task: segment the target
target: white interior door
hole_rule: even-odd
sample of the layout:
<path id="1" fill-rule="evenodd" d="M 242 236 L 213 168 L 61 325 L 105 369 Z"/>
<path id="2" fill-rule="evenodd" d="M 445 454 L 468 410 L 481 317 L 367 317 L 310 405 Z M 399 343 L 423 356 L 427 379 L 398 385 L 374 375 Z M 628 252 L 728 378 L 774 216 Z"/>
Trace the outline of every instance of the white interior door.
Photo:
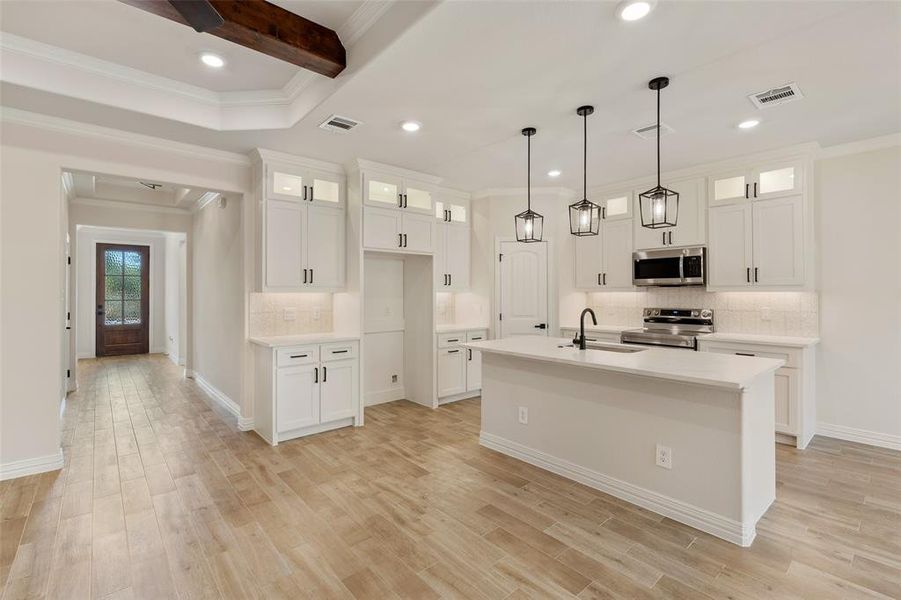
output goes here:
<path id="1" fill-rule="evenodd" d="M 547 242 L 523 243 L 510 241 L 500 243 L 500 252 L 502 256 L 497 273 L 499 294 L 498 303 L 500 316 L 498 332 L 501 338 L 519 335 L 548 335 L 547 262 Z"/>

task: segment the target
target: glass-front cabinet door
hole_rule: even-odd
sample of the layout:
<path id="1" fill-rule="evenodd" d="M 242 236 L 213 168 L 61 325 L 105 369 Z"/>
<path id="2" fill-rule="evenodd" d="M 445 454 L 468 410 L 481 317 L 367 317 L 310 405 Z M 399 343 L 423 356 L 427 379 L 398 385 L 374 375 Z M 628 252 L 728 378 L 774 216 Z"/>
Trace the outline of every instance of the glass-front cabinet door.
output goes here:
<path id="1" fill-rule="evenodd" d="M 382 207 L 393 207 L 398 208 L 401 206 L 402 180 L 393 176 L 383 175 L 371 175 L 366 177 L 365 188 L 365 203 L 370 205 Z M 428 209 L 431 210 L 431 204 Z"/>
<path id="2" fill-rule="evenodd" d="M 720 173 L 709 178 L 708 191 L 709 204 L 713 206 L 733 203 L 751 198 L 752 192 L 751 186 L 753 177 L 746 169 Z"/>
<path id="3" fill-rule="evenodd" d="M 468 214 L 467 206 L 463 204 L 458 204 L 441 201 L 435 201 L 435 215 L 436 219 L 445 222 L 462 223 L 466 223 L 468 218 Z"/>
<path id="4" fill-rule="evenodd" d="M 301 171 L 293 169 L 270 166 L 267 169 L 267 196 L 270 198 L 293 201 L 298 201 L 307 200 L 310 194 L 309 183 L 306 177 Z"/>
<path id="5" fill-rule="evenodd" d="M 752 186 L 752 197 L 756 200 L 795 195 L 801 193 L 803 184 L 803 171 L 800 163 L 781 163 L 767 165 L 757 168 L 755 180 Z"/>
<path id="6" fill-rule="evenodd" d="M 601 206 L 602 218 L 608 220 L 615 220 L 631 218 L 633 204 L 631 191 L 623 191 L 619 192 L 601 195 L 595 201 Z"/>
<path id="7" fill-rule="evenodd" d="M 322 173 L 311 173 L 309 178 L 310 194 L 309 199 L 314 202 L 324 206 L 328 206 L 337 207 L 342 206 L 341 177 L 336 174 Z"/>
<path id="8" fill-rule="evenodd" d="M 434 209 L 433 198 L 433 194 L 426 184 L 422 184 L 408 179 L 403 191 L 403 208 L 417 212 L 427 214 L 431 214 Z"/>

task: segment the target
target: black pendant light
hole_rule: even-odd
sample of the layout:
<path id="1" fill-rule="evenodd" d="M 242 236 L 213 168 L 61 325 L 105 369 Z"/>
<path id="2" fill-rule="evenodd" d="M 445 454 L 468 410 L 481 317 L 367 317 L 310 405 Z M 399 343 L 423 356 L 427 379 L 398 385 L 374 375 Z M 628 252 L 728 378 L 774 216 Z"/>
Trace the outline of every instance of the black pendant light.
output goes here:
<path id="1" fill-rule="evenodd" d="M 598 235 L 601 212 L 601 207 L 587 199 L 587 116 L 592 114 L 595 109 L 591 106 L 582 106 L 577 109 L 577 114 L 583 117 L 583 199 L 569 206 L 569 214 L 571 235 L 586 236 Z"/>
<path id="2" fill-rule="evenodd" d="M 651 80 L 648 85 L 650 89 L 656 91 L 657 97 L 657 185 L 653 188 L 640 194 L 639 199 L 642 226 L 653 229 L 671 227 L 677 224 L 678 213 L 679 193 L 661 186 L 660 179 L 660 90 L 668 86 L 669 82 L 668 77 L 658 77 Z"/>
<path id="3" fill-rule="evenodd" d="M 521 130 L 522 135 L 527 136 L 527 170 L 528 174 L 527 185 L 527 210 L 515 216 L 515 225 L 517 241 L 527 243 L 542 241 L 543 229 L 543 216 L 531 210 L 530 197 L 530 144 L 531 136 L 535 135 L 537 131 L 534 127 L 528 127 Z"/>

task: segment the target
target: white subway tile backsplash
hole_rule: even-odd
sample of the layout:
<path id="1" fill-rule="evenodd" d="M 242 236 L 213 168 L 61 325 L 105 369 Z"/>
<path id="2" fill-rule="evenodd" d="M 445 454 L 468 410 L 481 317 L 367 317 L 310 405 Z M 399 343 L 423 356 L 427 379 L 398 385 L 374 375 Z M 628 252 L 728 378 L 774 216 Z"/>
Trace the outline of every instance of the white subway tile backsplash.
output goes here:
<path id="1" fill-rule="evenodd" d="M 251 336 L 292 335 L 333 331 L 333 316 L 332 295 L 327 293 L 251 293 L 249 304 L 249 332 Z M 294 309 L 296 318 L 290 322 L 284 319 L 285 309 Z M 313 318 L 318 310 L 319 319 Z"/>
<path id="2" fill-rule="evenodd" d="M 715 324 L 717 331 L 769 335 L 818 336 L 818 298 L 816 292 L 707 292 L 703 290 L 686 288 L 656 288 L 634 292 L 604 293 L 591 293 L 588 301 L 597 314 L 599 324 L 638 327 L 642 321 L 642 308 L 647 307 L 660 307 L 711 308 L 715 311 Z M 769 320 L 763 320 L 764 311 L 769 313 Z"/>

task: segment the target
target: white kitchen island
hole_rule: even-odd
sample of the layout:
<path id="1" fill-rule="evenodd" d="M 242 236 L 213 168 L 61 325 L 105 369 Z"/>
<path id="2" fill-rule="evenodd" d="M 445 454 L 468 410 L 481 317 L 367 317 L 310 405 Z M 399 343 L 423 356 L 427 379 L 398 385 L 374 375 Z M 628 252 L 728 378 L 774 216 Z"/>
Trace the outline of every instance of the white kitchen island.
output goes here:
<path id="1" fill-rule="evenodd" d="M 466 344 L 482 353 L 481 444 L 610 494 L 742 546 L 749 546 L 756 535 L 756 524 L 775 498 L 774 373 L 783 360 L 702 353 L 684 350 L 601 344 L 586 350 L 563 346 L 571 341 L 534 335 Z M 671 449 L 670 468 L 657 466 L 658 446 Z"/>

